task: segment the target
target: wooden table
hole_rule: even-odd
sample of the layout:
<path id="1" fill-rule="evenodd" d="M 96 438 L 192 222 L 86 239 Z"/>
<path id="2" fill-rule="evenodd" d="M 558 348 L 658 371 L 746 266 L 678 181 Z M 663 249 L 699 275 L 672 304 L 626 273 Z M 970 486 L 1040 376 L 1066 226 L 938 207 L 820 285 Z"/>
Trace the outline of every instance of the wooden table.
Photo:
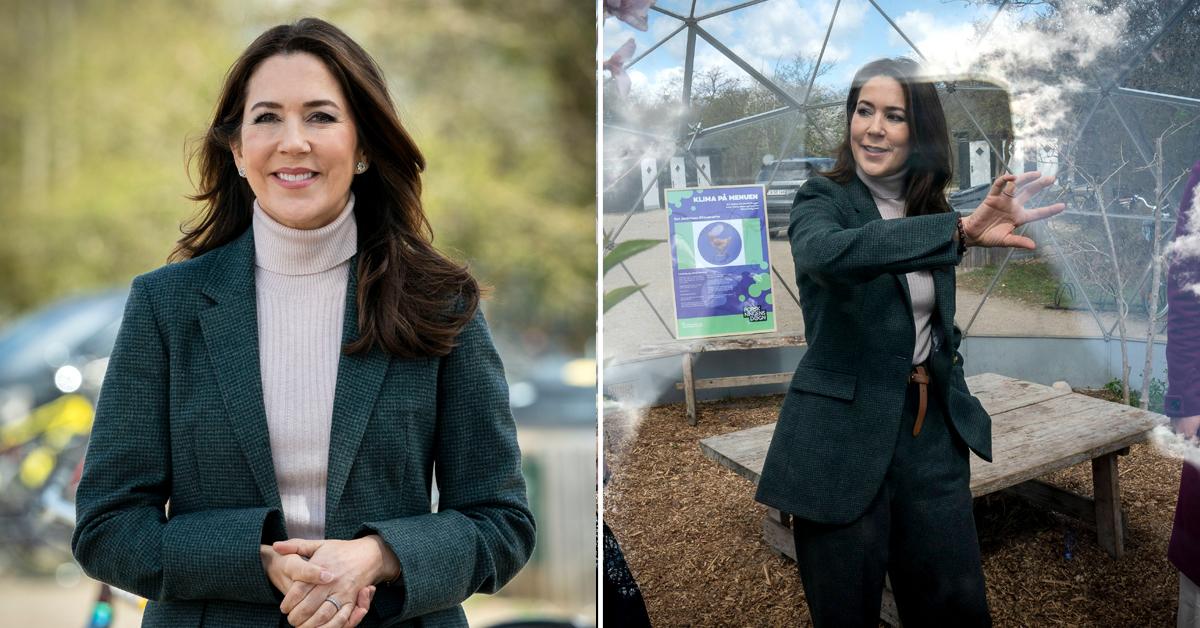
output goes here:
<path id="1" fill-rule="evenodd" d="M 1145 440 L 1149 431 L 1165 420 L 1161 415 L 1071 392 L 1065 383 L 1047 386 L 989 373 L 966 378 L 970 389 L 993 418 L 993 464 L 971 455 L 971 492 L 976 497 L 1003 490 L 1075 518 L 1096 531 L 1101 545 L 1116 559 L 1124 555 L 1125 517 L 1121 507 L 1117 457 L 1128 452 L 1128 446 Z M 700 446 L 705 456 L 757 484 L 774 428 L 774 423 L 701 440 Z M 1037 480 L 1040 476 L 1086 461 L 1091 461 L 1094 498 L 1084 497 Z M 763 526 L 765 540 L 778 552 L 795 559 L 795 550 L 788 515 L 769 508 Z M 884 620 L 898 626 L 889 594 L 885 594 Z"/>

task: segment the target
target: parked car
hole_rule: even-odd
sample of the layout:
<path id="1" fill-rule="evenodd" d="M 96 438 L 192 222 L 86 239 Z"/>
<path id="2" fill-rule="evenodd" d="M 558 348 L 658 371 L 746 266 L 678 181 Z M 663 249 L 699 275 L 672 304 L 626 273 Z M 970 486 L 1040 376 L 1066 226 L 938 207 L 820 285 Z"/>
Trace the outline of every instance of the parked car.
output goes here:
<path id="1" fill-rule="evenodd" d="M 0 330 L 0 425 L 21 417 L 30 410 L 53 400 L 66 393 L 97 391 L 116 339 L 128 294 L 127 288 L 66 298 L 34 312 Z"/>
<path id="2" fill-rule="evenodd" d="M 552 354 L 539 358 L 522 372 L 516 369 L 510 374 L 510 400 L 514 418 L 519 427 L 534 426 L 542 427 L 595 429 L 596 419 L 596 363 L 594 359 L 562 354 Z"/>
<path id="3" fill-rule="evenodd" d="M 786 232 L 793 200 L 798 189 L 811 177 L 819 172 L 831 169 L 836 161 L 832 158 L 820 157 L 805 157 L 784 159 L 766 162 L 759 173 L 756 182 L 765 184 L 769 183 L 766 189 L 768 230 L 773 234 Z"/>
<path id="4" fill-rule="evenodd" d="M 953 210 L 960 211 L 971 212 L 981 203 L 986 196 L 992 184 L 988 183 L 982 184 L 962 189 L 949 194 L 948 200 Z"/>

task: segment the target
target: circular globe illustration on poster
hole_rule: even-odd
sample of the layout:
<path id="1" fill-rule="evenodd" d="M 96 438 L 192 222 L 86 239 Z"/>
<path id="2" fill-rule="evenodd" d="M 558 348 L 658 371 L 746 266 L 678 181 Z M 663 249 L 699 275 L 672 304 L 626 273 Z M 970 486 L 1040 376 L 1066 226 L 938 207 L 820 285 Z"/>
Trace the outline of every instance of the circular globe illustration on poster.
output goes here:
<path id="1" fill-rule="evenodd" d="M 703 227 L 698 237 L 698 249 L 701 256 L 709 263 L 713 265 L 725 265 L 738 258 L 742 248 L 741 234 L 731 225 L 725 222 L 715 222 Z"/>

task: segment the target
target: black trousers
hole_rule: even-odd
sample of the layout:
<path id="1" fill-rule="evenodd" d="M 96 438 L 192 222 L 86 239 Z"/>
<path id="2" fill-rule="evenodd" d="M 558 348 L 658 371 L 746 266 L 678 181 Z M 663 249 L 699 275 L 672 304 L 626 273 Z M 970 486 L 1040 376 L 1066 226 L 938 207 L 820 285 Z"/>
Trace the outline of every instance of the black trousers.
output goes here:
<path id="1" fill-rule="evenodd" d="M 906 628 L 933 626 L 991 626 L 969 486 L 969 451 L 949 424 L 943 406 L 931 395 L 920 435 L 912 436 L 917 408 L 918 386 L 910 384 L 895 452 L 880 491 L 860 518 L 846 525 L 827 525 L 794 518 L 793 526 L 798 567 L 815 627 L 877 626 L 885 574 L 890 574 L 900 619 Z"/>

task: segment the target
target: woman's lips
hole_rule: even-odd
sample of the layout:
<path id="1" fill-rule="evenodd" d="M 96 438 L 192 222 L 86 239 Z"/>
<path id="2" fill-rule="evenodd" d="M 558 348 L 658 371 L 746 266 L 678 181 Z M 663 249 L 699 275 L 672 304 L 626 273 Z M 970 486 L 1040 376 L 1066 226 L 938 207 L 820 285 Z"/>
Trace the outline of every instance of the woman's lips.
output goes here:
<path id="1" fill-rule="evenodd" d="M 285 188 L 292 189 L 304 188 L 310 185 L 321 175 L 312 171 L 301 174 L 289 174 L 280 172 L 272 173 L 271 177 L 276 183 Z"/>
<path id="2" fill-rule="evenodd" d="M 871 159 L 883 159 L 890 155 L 891 150 L 872 148 L 869 149 L 867 146 L 860 145 L 861 151 L 866 158 Z"/>

